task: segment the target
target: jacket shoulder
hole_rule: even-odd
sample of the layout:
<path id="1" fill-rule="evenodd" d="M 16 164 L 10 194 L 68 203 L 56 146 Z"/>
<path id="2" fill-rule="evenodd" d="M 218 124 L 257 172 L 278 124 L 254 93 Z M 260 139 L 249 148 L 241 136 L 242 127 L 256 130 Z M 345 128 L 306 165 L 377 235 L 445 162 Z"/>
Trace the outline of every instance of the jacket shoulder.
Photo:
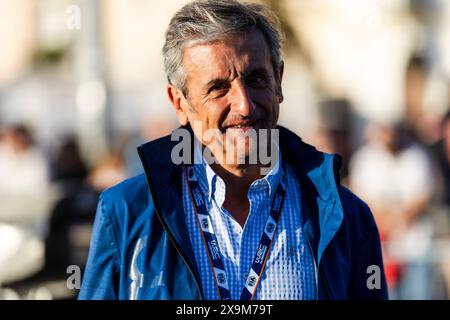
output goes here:
<path id="1" fill-rule="evenodd" d="M 154 209 L 147 182 L 144 174 L 140 174 L 140 175 L 127 179 L 120 183 L 103 191 L 100 196 L 99 205 L 101 205 L 103 213 L 117 231 L 122 234 L 126 232 L 126 229 L 131 227 L 140 221 L 143 222 L 147 220 L 153 213 Z"/>
<path id="2" fill-rule="evenodd" d="M 94 223 L 89 254 L 79 299 L 115 299 L 126 297 L 127 293 L 122 289 L 121 284 L 128 274 L 127 269 L 123 269 L 123 265 L 128 266 L 130 244 L 143 236 L 143 232 L 148 229 L 148 225 L 152 223 L 150 217 L 153 213 L 153 207 L 147 187 L 145 176 L 140 175 L 124 181 L 102 192 L 99 201 Z"/>
<path id="3" fill-rule="evenodd" d="M 151 201 L 147 183 L 144 173 L 133 177 L 129 178 L 114 186 L 107 189 L 101 193 L 100 197 L 102 201 L 109 204 L 120 205 L 133 205 L 138 206 L 147 204 L 148 205 Z"/>

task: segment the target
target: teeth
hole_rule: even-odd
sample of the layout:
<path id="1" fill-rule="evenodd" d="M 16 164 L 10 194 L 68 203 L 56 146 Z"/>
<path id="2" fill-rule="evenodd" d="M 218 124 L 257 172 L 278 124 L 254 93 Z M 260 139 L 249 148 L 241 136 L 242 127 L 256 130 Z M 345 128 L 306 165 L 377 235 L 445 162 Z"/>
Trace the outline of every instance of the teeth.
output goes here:
<path id="1" fill-rule="evenodd" d="M 227 127 L 228 128 L 233 128 L 237 129 L 245 127 L 245 125 L 236 125 Z"/>

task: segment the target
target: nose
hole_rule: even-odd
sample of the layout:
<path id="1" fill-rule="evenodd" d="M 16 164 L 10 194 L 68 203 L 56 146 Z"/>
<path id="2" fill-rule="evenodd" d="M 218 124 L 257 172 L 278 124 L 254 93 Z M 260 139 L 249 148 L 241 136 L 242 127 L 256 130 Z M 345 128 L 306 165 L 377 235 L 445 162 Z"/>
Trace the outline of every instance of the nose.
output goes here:
<path id="1" fill-rule="evenodd" d="M 252 115 L 256 107 L 248 90 L 244 84 L 240 81 L 234 81 L 236 82 L 232 88 L 233 94 L 233 99 L 232 108 L 239 112 L 242 117 L 247 117 Z"/>

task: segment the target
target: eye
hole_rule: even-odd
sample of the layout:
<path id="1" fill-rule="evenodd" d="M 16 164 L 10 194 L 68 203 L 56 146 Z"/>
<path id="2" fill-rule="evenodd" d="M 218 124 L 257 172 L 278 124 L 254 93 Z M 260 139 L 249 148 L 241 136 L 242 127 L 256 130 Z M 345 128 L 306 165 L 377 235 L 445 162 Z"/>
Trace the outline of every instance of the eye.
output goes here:
<path id="1" fill-rule="evenodd" d="M 227 89 L 227 86 L 222 84 L 218 85 L 215 85 L 210 88 L 209 91 L 210 92 L 218 91 Z"/>
<path id="2" fill-rule="evenodd" d="M 250 75 L 247 79 L 247 81 L 246 81 L 249 86 L 256 88 L 263 88 L 267 86 L 268 84 L 268 80 L 266 76 L 266 75 L 258 73 L 259 74 Z"/>
<path id="3" fill-rule="evenodd" d="M 229 83 L 224 83 L 220 82 L 222 83 L 217 83 L 211 86 L 208 90 L 208 94 L 212 96 L 214 98 L 216 98 L 224 96 L 228 91 L 230 87 Z"/>

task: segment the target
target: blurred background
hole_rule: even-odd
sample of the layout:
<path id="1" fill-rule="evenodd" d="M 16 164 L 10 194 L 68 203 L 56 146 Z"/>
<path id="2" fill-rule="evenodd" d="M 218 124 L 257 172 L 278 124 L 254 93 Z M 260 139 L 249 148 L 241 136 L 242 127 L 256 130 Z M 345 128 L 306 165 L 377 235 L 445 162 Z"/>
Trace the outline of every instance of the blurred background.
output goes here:
<path id="1" fill-rule="evenodd" d="M 161 52 L 165 30 L 173 13 L 188 1 L 182 0 L 0 0 L 0 299 L 74 299 L 78 292 L 67 288 L 67 267 L 74 264 L 84 268 L 99 192 L 126 178 L 143 172 L 136 151 L 139 144 L 167 134 L 178 126 L 165 92 L 166 80 Z M 281 107 L 280 123 L 323 151 L 343 155 L 342 182 L 370 204 L 381 234 L 391 299 L 448 299 L 450 295 L 450 117 L 449 109 L 450 77 L 450 0 L 265 0 L 280 16 L 287 39 L 285 54 L 284 102 Z"/>

